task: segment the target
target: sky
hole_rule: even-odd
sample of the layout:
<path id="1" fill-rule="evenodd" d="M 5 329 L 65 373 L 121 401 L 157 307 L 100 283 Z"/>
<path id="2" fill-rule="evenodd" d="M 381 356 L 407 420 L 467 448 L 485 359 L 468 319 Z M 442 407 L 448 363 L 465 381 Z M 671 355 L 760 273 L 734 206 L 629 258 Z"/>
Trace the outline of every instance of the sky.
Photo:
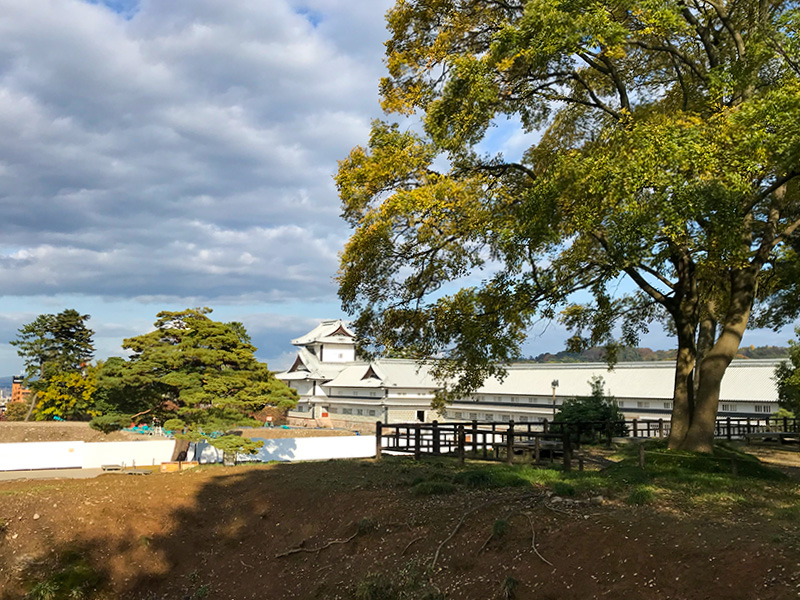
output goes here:
<path id="1" fill-rule="evenodd" d="M 243 321 L 259 350 L 257 355 L 274 369 L 286 368 L 293 356 L 290 340 L 310 330 L 320 319 L 344 317 L 336 293 L 337 255 L 348 238 L 332 176 L 353 145 L 366 144 L 371 120 L 381 116 L 377 84 L 383 73 L 384 16 L 392 0 L 270 0 L 262 3 L 243 0 L 0 0 L 0 376 L 22 372 L 22 361 L 6 342 L 15 338 L 18 328 L 41 314 L 72 308 L 90 315 L 98 358 L 123 354 L 122 339 L 149 331 L 159 311 L 209 305 L 215 319 Z M 563 349 L 564 331 L 558 324 L 538 324 L 524 350 L 525 355 Z M 492 130 L 489 147 L 512 156 L 525 148 L 526 139 L 512 122 Z M 784 344 L 792 333 L 753 332 L 745 342 Z M 653 331 L 642 343 L 658 349 L 674 345 L 661 331 Z"/>

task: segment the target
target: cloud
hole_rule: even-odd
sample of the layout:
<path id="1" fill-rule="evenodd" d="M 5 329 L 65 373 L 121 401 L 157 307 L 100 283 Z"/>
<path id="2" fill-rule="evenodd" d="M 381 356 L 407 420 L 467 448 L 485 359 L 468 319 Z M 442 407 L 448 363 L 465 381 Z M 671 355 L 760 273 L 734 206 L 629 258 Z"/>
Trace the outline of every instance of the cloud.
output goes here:
<path id="1" fill-rule="evenodd" d="M 332 176 L 338 159 L 367 137 L 370 118 L 378 114 L 377 82 L 382 70 L 383 14 L 391 2 L 347 3 L 331 0 L 254 2 L 197 0 L 191 3 L 166 0 L 87 2 L 72 0 L 24 3 L 0 0 L 0 198 L 4 220 L 4 240 L 0 253 L 0 269 L 6 295 L 82 293 L 107 298 L 202 298 L 227 302 L 242 296 L 266 302 L 333 298 L 337 253 L 349 234 L 341 221 Z"/>

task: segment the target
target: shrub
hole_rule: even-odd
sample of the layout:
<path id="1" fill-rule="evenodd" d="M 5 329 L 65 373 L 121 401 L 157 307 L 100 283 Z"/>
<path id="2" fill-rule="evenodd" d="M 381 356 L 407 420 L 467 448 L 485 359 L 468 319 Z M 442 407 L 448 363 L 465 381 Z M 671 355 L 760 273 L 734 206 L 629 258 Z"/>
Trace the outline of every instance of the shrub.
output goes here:
<path id="1" fill-rule="evenodd" d="M 575 487 L 565 482 L 555 482 L 553 486 L 553 491 L 556 495 L 564 497 L 573 497 L 576 493 Z"/>
<path id="2" fill-rule="evenodd" d="M 94 569 L 80 553 L 74 552 L 69 552 L 60 558 L 58 568 L 45 577 L 33 582 L 27 597 L 33 600 L 78 600 L 90 597 L 104 581 L 104 577 Z"/>
<path id="3" fill-rule="evenodd" d="M 638 505 L 644 505 L 652 503 L 655 498 L 655 495 L 652 489 L 646 486 L 639 486 L 632 490 L 627 499 L 627 504 Z"/>
<path id="4" fill-rule="evenodd" d="M 578 429 L 577 424 L 581 424 L 580 430 L 582 441 L 591 441 L 606 436 L 610 432 L 612 436 L 621 437 L 627 435 L 627 427 L 624 422 L 625 418 L 613 397 L 605 395 L 603 377 L 595 376 L 590 382 L 592 393 L 587 397 L 578 397 L 566 400 L 561 409 L 554 419 L 554 431 L 558 431 L 555 425 L 560 423 L 569 432 L 578 435 Z"/>
<path id="5" fill-rule="evenodd" d="M 90 422 L 90 427 L 106 434 L 125 428 L 131 423 L 131 418 L 129 415 L 119 414 L 108 414 L 93 418 Z"/>
<path id="6" fill-rule="evenodd" d="M 440 495 L 449 494 L 455 492 L 456 487 L 453 483 L 442 481 L 423 481 L 412 487 L 413 494 L 419 496 Z"/>
<path id="7" fill-rule="evenodd" d="M 6 405 L 5 417 L 9 421 L 23 421 L 27 415 L 29 408 L 28 404 L 25 402 L 13 402 Z"/>

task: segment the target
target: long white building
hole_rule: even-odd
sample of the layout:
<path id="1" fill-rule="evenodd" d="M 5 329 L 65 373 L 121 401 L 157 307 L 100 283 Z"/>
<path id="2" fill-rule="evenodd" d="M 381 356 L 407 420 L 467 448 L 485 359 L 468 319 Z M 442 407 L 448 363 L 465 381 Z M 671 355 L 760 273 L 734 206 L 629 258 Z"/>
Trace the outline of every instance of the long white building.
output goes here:
<path id="1" fill-rule="evenodd" d="M 419 421 L 462 421 L 466 420 L 532 422 L 551 418 L 564 400 L 590 394 L 590 381 L 595 375 L 604 378 L 606 394 L 616 397 L 619 406 L 628 418 L 651 419 L 670 418 L 675 365 L 671 362 L 638 362 L 617 364 L 612 371 L 603 363 L 514 364 L 507 367 L 507 375 L 502 382 L 493 378 L 486 381 L 476 393 L 449 406 L 443 416 L 431 409 L 431 401 L 438 386 L 430 373 L 430 366 L 404 359 L 379 359 L 372 362 L 358 361 L 355 352 L 354 335 L 341 319 L 323 322 L 309 333 L 291 342 L 299 349 L 292 367 L 276 376 L 298 391 L 300 399 L 297 409 L 288 414 L 293 425 L 323 426 L 368 429 L 378 420 L 387 423 Z M 777 392 L 773 376 L 778 360 L 734 360 L 727 371 L 721 388 L 720 417 L 763 417 L 777 410 Z"/>

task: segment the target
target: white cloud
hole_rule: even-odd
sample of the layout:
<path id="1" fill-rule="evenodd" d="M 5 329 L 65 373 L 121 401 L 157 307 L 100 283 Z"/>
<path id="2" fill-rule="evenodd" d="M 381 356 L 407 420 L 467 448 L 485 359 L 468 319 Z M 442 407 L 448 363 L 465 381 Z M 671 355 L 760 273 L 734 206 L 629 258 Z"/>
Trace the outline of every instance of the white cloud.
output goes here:
<path id="1" fill-rule="evenodd" d="M 331 179 L 337 160 L 366 138 L 370 118 L 378 114 L 377 81 L 382 69 L 383 14 L 391 2 L 350 3 L 277 0 L 266 3 L 209 0 L 88 3 L 75 0 L 24 2 L 0 0 L 0 201 L 5 219 L 5 247 L 15 249 L 0 256 L 0 272 L 7 283 L 3 293 L 14 295 L 81 293 L 110 298 L 196 297 L 229 302 L 239 294 L 268 301 L 332 297 L 337 252 L 347 236 Z"/>

